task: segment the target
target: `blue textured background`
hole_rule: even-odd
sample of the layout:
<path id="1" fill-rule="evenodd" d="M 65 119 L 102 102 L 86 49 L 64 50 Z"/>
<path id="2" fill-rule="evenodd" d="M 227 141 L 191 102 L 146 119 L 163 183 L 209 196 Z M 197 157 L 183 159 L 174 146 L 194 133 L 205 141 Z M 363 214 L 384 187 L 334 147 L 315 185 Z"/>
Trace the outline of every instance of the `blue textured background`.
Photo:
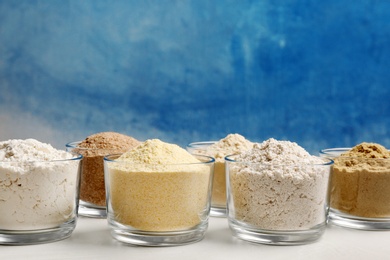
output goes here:
<path id="1" fill-rule="evenodd" d="M 352 146 L 362 141 L 378 142 L 390 148 L 390 72 L 390 1 L 365 0 L 352 2 L 338 1 L 291 0 L 237 1 L 226 0 L 128 1 L 4 1 L 0 2 L 0 140 L 33 137 L 60 148 L 67 142 L 82 139 L 93 133 L 111 130 L 128 134 L 140 139 L 158 138 L 184 146 L 187 142 L 220 139 L 230 133 L 237 132 L 254 141 L 261 141 L 270 137 L 294 141 L 315 154 L 320 148 Z"/>

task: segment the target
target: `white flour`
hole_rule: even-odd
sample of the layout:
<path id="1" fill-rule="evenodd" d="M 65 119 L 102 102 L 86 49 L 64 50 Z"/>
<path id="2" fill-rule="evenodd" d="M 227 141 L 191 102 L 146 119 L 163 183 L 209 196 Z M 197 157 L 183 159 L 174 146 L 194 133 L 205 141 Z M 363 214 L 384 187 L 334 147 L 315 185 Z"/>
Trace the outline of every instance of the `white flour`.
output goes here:
<path id="1" fill-rule="evenodd" d="M 325 162 L 317 157 L 312 156 L 295 143 L 287 141 L 278 141 L 272 138 L 259 144 L 255 144 L 252 150 L 245 152 L 236 158 L 236 161 L 248 163 L 229 163 L 230 171 L 230 184 L 234 207 L 232 211 L 235 219 L 265 230 L 302 230 L 314 227 L 319 224 L 324 224 L 326 220 L 328 179 L 329 179 L 330 166 L 314 166 Z"/>
<path id="2" fill-rule="evenodd" d="M 56 160 L 72 159 L 72 155 L 64 151 L 57 150 L 51 146 L 32 139 L 24 140 L 11 140 L 0 142 L 0 229 L 9 230 L 28 230 L 41 229 L 55 227 L 75 217 L 76 211 L 76 195 L 79 160 L 52 161 Z"/>

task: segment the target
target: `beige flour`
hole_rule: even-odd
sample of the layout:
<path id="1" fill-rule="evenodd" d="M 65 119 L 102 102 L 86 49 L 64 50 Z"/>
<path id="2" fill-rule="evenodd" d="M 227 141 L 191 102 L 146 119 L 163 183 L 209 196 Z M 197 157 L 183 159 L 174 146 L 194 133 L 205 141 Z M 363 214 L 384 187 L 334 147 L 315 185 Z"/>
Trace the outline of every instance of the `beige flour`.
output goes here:
<path id="1" fill-rule="evenodd" d="M 119 223 L 144 231 L 170 231 L 185 230 L 195 226 L 207 218 L 209 198 L 210 180 L 212 172 L 212 166 L 203 164 L 195 157 L 177 145 L 165 143 L 157 139 L 148 140 L 119 157 L 116 161 L 106 162 L 109 170 L 110 203 L 113 211 L 110 215 Z"/>
<path id="2" fill-rule="evenodd" d="M 264 230 L 302 230 L 325 224 L 327 211 L 328 185 L 330 166 L 323 166 L 324 161 L 307 153 L 303 148 L 292 142 L 286 141 L 278 141 L 271 138 L 259 144 L 254 144 L 253 149 L 243 153 L 236 158 L 235 162 L 228 162 L 232 200 L 232 206 L 229 206 L 229 217 Z"/>
<path id="3" fill-rule="evenodd" d="M 57 150 L 48 144 L 42 143 L 34 139 L 19 140 L 19 139 L 11 140 L 0 142 L 0 230 L 32 230 L 54 228 L 66 222 L 76 219 L 76 201 L 77 197 L 79 160 L 66 160 L 72 158 L 71 154 L 61 150 Z"/>
<path id="4" fill-rule="evenodd" d="M 225 162 L 224 158 L 228 155 L 239 153 L 251 149 L 254 144 L 241 135 L 237 134 L 229 134 L 224 138 L 207 147 L 204 149 L 194 149 L 193 153 L 198 154 L 203 154 L 211 156 L 215 158 L 214 174 L 213 178 L 212 201 L 212 206 L 221 207 L 226 207 L 226 181 L 225 166 Z"/>
<path id="5" fill-rule="evenodd" d="M 129 136 L 114 132 L 101 132 L 89 136 L 77 145 L 77 148 L 83 148 L 75 150 L 84 156 L 82 163 L 82 171 L 80 187 L 80 200 L 100 206 L 106 206 L 106 199 L 104 177 L 104 170 L 103 159 L 105 155 L 111 154 L 122 153 L 140 144 L 139 141 Z"/>
<path id="6" fill-rule="evenodd" d="M 335 162 L 333 169 L 331 195 L 331 208 L 346 213 L 357 216 L 371 218 L 390 217 L 390 152 L 384 147 L 375 143 L 361 143 L 334 160 Z"/>

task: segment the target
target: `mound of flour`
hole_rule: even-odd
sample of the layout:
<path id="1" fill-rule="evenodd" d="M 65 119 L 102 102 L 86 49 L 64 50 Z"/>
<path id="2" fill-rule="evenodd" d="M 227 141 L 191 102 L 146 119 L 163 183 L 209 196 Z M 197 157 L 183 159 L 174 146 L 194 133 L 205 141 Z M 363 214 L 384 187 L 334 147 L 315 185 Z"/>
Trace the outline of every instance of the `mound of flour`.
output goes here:
<path id="1" fill-rule="evenodd" d="M 64 151 L 55 149 L 49 144 L 43 143 L 33 139 L 20 140 L 18 139 L 11 139 L 11 140 L 0 142 L 0 161 L 7 162 L 12 162 L 19 161 L 23 162 L 30 161 L 47 161 L 67 159 L 71 158 L 70 154 Z"/>
<path id="2" fill-rule="evenodd" d="M 76 211 L 76 201 L 79 160 L 63 160 L 72 158 L 72 155 L 64 151 L 57 150 L 50 145 L 31 139 L 22 140 L 16 139 L 0 142 L 0 229 L 9 230 L 34 230 L 55 227 L 75 217 Z"/>
<path id="3" fill-rule="evenodd" d="M 230 184 L 234 205 L 235 219 L 265 230 L 301 230 L 311 228 L 317 225 L 325 223 L 326 218 L 328 186 L 330 167 L 321 165 L 325 162 L 317 157 L 311 155 L 295 143 L 287 141 L 278 141 L 272 138 L 254 145 L 253 149 L 243 153 L 236 158 L 236 163 L 230 163 Z"/>

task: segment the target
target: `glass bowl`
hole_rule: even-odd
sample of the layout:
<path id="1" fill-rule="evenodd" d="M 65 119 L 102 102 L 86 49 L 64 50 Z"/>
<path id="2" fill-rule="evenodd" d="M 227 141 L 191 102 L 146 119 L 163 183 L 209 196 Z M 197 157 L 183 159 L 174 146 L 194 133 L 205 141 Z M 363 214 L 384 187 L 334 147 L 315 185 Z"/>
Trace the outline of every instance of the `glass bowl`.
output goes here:
<path id="1" fill-rule="evenodd" d="M 286 245 L 303 244 L 313 242 L 319 239 L 324 233 L 327 221 L 328 211 L 330 170 L 333 160 L 322 158 L 323 164 L 284 165 L 261 163 L 253 163 L 236 161 L 236 155 L 226 156 L 227 188 L 228 199 L 227 204 L 228 220 L 229 226 L 234 236 L 240 239 L 252 242 L 266 244 Z"/>
<path id="2" fill-rule="evenodd" d="M 117 149 L 103 149 L 97 148 L 97 149 L 78 147 L 81 141 L 66 143 L 66 151 L 77 153 L 83 155 L 82 164 L 80 188 L 79 215 L 87 217 L 100 218 L 106 218 L 106 196 L 104 178 L 104 156 L 117 153 L 125 152 Z"/>
<path id="3" fill-rule="evenodd" d="M 34 244 L 50 242 L 64 239 L 70 236 L 75 228 L 77 216 L 79 183 L 81 155 L 75 155 L 71 158 L 62 160 L 40 161 L 0 162 L 0 244 L 17 245 Z"/>
<path id="4" fill-rule="evenodd" d="M 201 154 L 213 157 L 215 160 L 214 169 L 213 184 L 211 202 L 211 209 L 210 216 L 217 217 L 226 217 L 226 182 L 225 166 L 224 155 L 221 159 L 216 158 L 216 154 L 223 152 L 218 150 L 210 150 L 209 147 L 217 142 L 215 141 L 205 141 L 203 142 L 194 142 L 187 145 L 186 150 L 193 154 Z"/>
<path id="5" fill-rule="evenodd" d="M 106 191 L 107 191 L 107 218 L 111 231 L 112 236 L 119 241 L 136 245 L 151 246 L 170 246 L 186 244 L 196 242 L 203 238 L 208 226 L 208 219 L 210 211 L 210 202 L 214 161 L 213 157 L 203 156 L 195 156 L 202 162 L 196 163 L 159 164 L 134 164 L 129 162 L 115 160 L 121 155 L 109 155 L 104 158 Z"/>
<path id="6" fill-rule="evenodd" d="M 390 159 L 351 157 L 339 156 L 352 148 L 328 148 L 320 151 L 320 156 L 330 158 L 332 158 L 335 162 L 332 168 L 332 176 L 330 200 L 330 210 L 329 217 L 330 223 L 344 227 L 365 230 L 390 230 Z"/>

